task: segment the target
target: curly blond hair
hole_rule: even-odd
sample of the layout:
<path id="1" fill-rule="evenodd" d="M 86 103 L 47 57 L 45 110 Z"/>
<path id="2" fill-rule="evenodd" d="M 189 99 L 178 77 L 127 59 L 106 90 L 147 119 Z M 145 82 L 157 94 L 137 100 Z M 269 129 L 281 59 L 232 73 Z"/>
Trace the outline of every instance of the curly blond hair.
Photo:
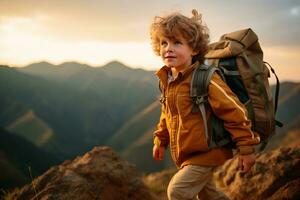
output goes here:
<path id="1" fill-rule="evenodd" d="M 170 39 L 175 40 L 179 37 L 183 37 L 191 48 L 191 49 L 199 54 L 193 57 L 203 63 L 204 57 L 208 50 L 209 36 L 208 29 L 206 25 L 202 24 L 202 16 L 194 9 L 192 11 L 193 17 L 189 18 L 177 12 L 168 15 L 163 17 L 156 16 L 150 27 L 150 36 L 152 44 L 152 47 L 156 55 L 160 55 L 160 37 L 166 37 Z"/>

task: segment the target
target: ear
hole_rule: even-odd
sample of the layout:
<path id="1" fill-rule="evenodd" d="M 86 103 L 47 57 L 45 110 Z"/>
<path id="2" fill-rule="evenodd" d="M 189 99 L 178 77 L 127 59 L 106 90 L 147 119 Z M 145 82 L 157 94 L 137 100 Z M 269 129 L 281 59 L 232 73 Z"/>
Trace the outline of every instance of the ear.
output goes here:
<path id="1" fill-rule="evenodd" d="M 193 51 L 191 55 L 192 56 L 194 56 L 198 54 L 200 52 L 196 51 Z"/>

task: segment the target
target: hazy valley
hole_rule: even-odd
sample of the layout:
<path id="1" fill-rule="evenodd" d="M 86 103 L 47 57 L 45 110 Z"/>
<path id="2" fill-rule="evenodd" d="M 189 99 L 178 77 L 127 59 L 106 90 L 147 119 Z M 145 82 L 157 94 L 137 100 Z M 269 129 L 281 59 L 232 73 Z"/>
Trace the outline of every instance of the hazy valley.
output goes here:
<path id="1" fill-rule="evenodd" d="M 75 62 L 65 63 L 57 66 L 46 62 L 42 62 L 19 68 L 13 68 L 6 66 L 0 66 L 0 144 L 0 188 L 5 189 L 23 185 L 31 181 L 30 174 L 34 177 L 42 174 L 51 167 L 62 163 L 63 161 L 73 159 L 77 156 L 82 155 L 97 146 L 109 146 L 125 159 L 134 164 L 139 171 L 145 174 L 159 171 L 163 169 L 174 167 L 168 155 L 162 163 L 153 162 L 151 155 L 152 147 L 152 134 L 159 116 L 160 109 L 158 83 L 153 71 L 147 71 L 140 69 L 132 69 L 118 62 L 113 62 L 101 67 L 93 67 Z M 298 141 L 300 120 L 300 83 L 282 82 L 281 86 L 277 119 L 284 123 L 284 127 L 277 130 L 278 134 L 274 136 L 268 146 L 267 151 L 273 150 L 283 145 L 289 146 L 292 141 Z"/>

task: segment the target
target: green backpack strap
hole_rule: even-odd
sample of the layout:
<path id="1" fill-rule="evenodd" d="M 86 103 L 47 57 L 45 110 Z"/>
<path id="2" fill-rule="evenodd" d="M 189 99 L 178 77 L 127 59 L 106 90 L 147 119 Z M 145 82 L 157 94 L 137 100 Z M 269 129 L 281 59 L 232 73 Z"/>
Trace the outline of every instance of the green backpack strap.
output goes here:
<path id="1" fill-rule="evenodd" d="M 271 71 L 275 76 L 276 78 L 276 82 L 275 97 L 275 116 L 276 114 L 278 105 L 279 93 L 280 87 L 280 83 L 276 73 L 275 72 L 275 71 L 269 63 L 264 61 L 264 62 L 268 67 L 269 65 L 269 67 Z M 277 120 L 275 120 L 276 125 L 279 127 L 283 127 L 283 123 Z"/>
<path id="2" fill-rule="evenodd" d="M 190 92 L 190 96 L 193 102 L 193 107 L 192 112 L 195 112 L 200 111 L 203 120 L 205 135 L 207 142 L 208 146 L 210 143 L 210 139 L 208 131 L 208 127 L 206 115 L 206 111 L 205 104 L 208 103 L 208 87 L 213 74 L 217 71 L 220 71 L 220 69 L 216 67 L 203 64 L 202 64 L 196 68 L 193 73 L 192 76 Z"/>

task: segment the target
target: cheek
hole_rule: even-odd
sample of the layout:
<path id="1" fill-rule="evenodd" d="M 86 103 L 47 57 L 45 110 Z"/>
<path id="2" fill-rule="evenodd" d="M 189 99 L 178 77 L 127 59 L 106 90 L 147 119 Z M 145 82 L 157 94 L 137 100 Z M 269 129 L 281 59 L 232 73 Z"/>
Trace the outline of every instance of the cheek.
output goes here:
<path id="1" fill-rule="evenodd" d="M 160 56 L 164 55 L 163 54 L 163 50 L 164 49 L 160 48 L 159 53 Z"/>
<path id="2" fill-rule="evenodd" d="M 187 53 L 186 52 L 181 50 L 180 52 L 177 52 L 178 57 L 183 58 L 181 59 L 186 59 L 187 55 Z"/>

